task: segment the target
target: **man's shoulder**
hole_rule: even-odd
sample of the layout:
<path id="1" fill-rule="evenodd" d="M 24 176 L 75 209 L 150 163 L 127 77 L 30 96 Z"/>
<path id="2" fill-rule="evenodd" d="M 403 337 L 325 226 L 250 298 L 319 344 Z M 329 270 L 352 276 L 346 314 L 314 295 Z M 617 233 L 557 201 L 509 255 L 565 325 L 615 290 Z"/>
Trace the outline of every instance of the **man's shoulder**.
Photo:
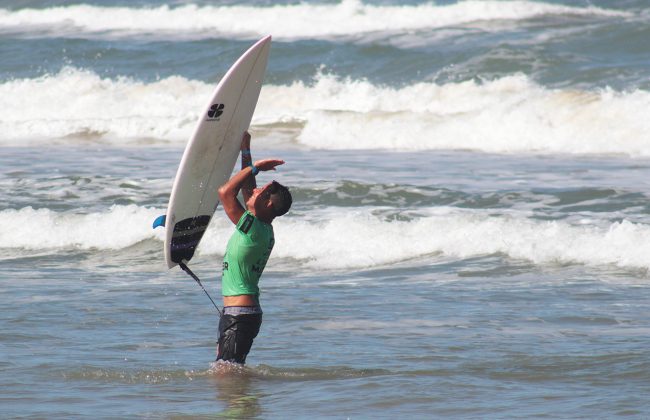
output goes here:
<path id="1" fill-rule="evenodd" d="M 247 235 L 251 230 L 257 219 L 250 211 L 246 211 L 242 216 L 239 221 L 237 225 L 237 230 Z"/>

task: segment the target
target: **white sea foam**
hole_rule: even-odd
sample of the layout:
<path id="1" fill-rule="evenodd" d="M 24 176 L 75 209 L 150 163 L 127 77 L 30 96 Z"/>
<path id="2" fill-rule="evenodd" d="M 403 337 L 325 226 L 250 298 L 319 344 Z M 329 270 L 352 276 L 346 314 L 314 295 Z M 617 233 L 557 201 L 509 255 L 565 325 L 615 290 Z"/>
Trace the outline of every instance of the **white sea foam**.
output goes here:
<path id="1" fill-rule="evenodd" d="M 115 205 L 104 213 L 79 214 L 75 213 L 60 213 L 47 209 L 35 209 L 28 207 L 17 210 L 9 209 L 0 212 L 0 232 L 0 248 L 21 248 L 29 250 L 84 249 L 116 250 L 131 246 L 143 240 L 154 238 L 162 239 L 164 234 L 152 230 L 151 223 L 156 217 L 165 211 L 143 208 L 134 205 L 124 206 Z"/>
<path id="2" fill-rule="evenodd" d="M 424 82 L 397 88 L 372 84 L 364 80 L 341 79 L 332 75 L 318 74 L 311 83 L 297 82 L 290 85 L 264 85 L 253 121 L 253 128 L 269 124 L 290 124 L 294 141 L 311 148 L 416 150 L 461 149 L 501 153 L 527 153 L 624 154 L 632 156 L 650 156 L 650 144 L 646 141 L 650 126 L 646 113 L 650 106 L 650 92 L 640 90 L 620 92 L 609 89 L 590 91 L 544 88 L 521 74 L 483 82 L 471 81 L 441 85 Z M 175 76 L 148 83 L 124 77 L 114 79 L 102 78 L 93 72 L 66 67 L 60 73 L 32 79 L 11 80 L 0 84 L 0 107 L 4 114 L 0 122 L 0 144 L 20 144 L 43 140 L 67 141 L 81 137 L 116 143 L 136 140 L 186 142 L 215 85 Z"/>
<path id="3" fill-rule="evenodd" d="M 646 140 L 650 127 L 650 122 L 644 115 L 650 104 L 650 91 L 619 92 L 608 89 L 597 91 L 550 89 L 538 85 L 524 75 L 514 75 L 482 83 L 471 81 L 441 85 L 430 83 L 419 83 L 398 89 L 373 85 L 364 81 L 343 81 L 328 77 L 320 78 L 314 86 L 298 94 L 283 96 L 289 101 L 298 100 L 305 126 L 299 137 L 300 142 L 313 148 L 354 149 L 370 148 L 418 150 L 437 149 L 463 149 L 502 153 L 620 153 L 635 156 L 650 156 L 650 146 Z M 302 86 L 298 84 L 293 87 L 298 92 Z"/>
<path id="4" fill-rule="evenodd" d="M 94 72 L 67 67 L 54 75 L 47 75 L 34 79 L 15 79 L 0 84 L 0 107 L 4 114 L 0 121 L 1 141 L 15 143 L 40 139 L 54 139 L 73 136 L 105 137 L 114 141 L 127 140 L 133 138 L 186 139 L 198 117 L 198 108 L 203 106 L 213 88 L 201 82 L 191 81 L 181 77 L 171 77 L 147 84 L 124 77 L 114 80 L 100 77 Z"/>
<path id="5" fill-rule="evenodd" d="M 591 265 L 614 265 L 622 267 L 650 268 L 650 227 L 625 221 L 600 227 L 592 225 L 574 225 L 560 221 L 540 221 L 509 215 L 494 217 L 482 211 L 462 212 L 439 209 L 426 216 L 420 217 L 412 221 L 388 221 L 364 211 L 354 211 L 318 222 L 308 221 L 295 221 L 277 225 L 278 247 L 274 255 L 303 259 L 315 268 L 323 267 L 340 269 L 379 266 L 437 254 L 457 258 L 465 258 L 500 253 L 512 258 L 528 260 L 539 265 L 573 263 Z M 307 241 L 300 239 L 312 237 L 317 231 L 318 241 Z"/>
<path id="6" fill-rule="evenodd" d="M 527 260 L 539 265 L 558 264 L 612 265 L 627 268 L 650 269 L 650 226 L 626 221 L 614 223 L 572 224 L 565 221 L 541 221 L 514 214 L 495 215 L 482 211 L 461 211 L 457 209 L 437 208 L 426 211 L 409 221 L 386 220 L 380 213 L 360 209 L 345 212 L 313 211 L 308 220 L 304 215 L 287 217 L 275 224 L 277 244 L 273 254 L 274 258 L 288 258 L 300 261 L 304 266 L 316 269 L 341 269 L 377 267 L 418 258 L 434 258 L 438 255 L 454 258 L 465 258 L 500 253 L 513 258 Z M 152 230 L 151 222 L 162 210 L 129 205 L 112 207 L 103 213 L 81 214 L 59 213 L 46 209 L 25 209 L 0 211 L 0 225 L 11 227 L 0 230 L 0 242 L 3 248 L 42 250 L 88 249 L 97 251 L 122 249 L 146 240 L 159 240 L 162 249 L 163 229 Z M 206 233 L 197 255 L 223 255 L 227 240 L 233 229 L 232 224 L 224 217 L 217 215 Z"/>
<path id="7" fill-rule="evenodd" d="M 267 7 L 245 6 L 207 6 L 187 5 L 176 7 L 161 6 L 136 8 L 77 5 L 39 9 L 0 10 L 0 31 L 18 32 L 31 36 L 54 33 L 60 36 L 85 34 L 100 37 L 151 35 L 168 38 L 190 37 L 197 38 L 221 36 L 249 39 L 256 38 L 271 33 L 278 39 L 298 39 L 311 38 L 328 39 L 376 33 L 406 33 L 421 30 L 463 25 L 470 27 L 472 23 L 494 21 L 516 21 L 551 15 L 591 15 L 609 17 L 628 17 L 628 13 L 594 7 L 572 7 L 526 0 L 500 1 L 489 1 L 468 0 L 448 5 L 438 5 L 431 3 L 416 5 L 369 5 L 357 0 L 344 0 L 335 4 L 311 4 L 303 3 Z"/>

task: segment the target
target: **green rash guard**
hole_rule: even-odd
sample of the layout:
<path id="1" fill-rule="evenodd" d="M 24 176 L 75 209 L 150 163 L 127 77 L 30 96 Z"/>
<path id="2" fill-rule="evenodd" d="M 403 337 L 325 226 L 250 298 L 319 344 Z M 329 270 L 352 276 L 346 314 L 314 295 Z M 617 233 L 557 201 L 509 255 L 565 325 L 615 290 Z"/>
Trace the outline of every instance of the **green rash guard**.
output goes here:
<path id="1" fill-rule="evenodd" d="M 262 222 L 247 210 L 238 221 L 235 231 L 229 240 L 224 258 L 222 274 L 222 296 L 251 295 L 259 296 L 259 280 L 274 246 L 274 234 L 272 225 Z"/>

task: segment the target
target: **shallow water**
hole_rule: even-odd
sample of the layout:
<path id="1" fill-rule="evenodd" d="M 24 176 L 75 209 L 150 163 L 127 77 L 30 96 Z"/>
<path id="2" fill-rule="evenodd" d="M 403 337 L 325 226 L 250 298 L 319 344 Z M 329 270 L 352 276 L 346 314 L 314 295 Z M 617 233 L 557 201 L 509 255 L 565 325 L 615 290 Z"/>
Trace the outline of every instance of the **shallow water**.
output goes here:
<path id="1" fill-rule="evenodd" d="M 590 159 L 486 156 L 472 167 L 482 175 L 465 175 L 462 166 L 471 154 L 450 152 L 436 157 L 433 164 L 418 154 L 399 154 L 414 170 L 391 171 L 395 154 L 365 151 L 366 162 L 385 162 L 393 183 L 372 183 L 373 168 L 364 168 L 356 153 L 283 151 L 288 163 L 282 174 L 301 196 L 288 220 L 277 223 L 278 255 L 270 261 L 263 282 L 264 325 L 243 371 L 221 376 L 211 368 L 218 315 L 198 286 L 179 270 L 164 270 L 160 240 L 148 225 L 165 203 L 160 170 L 149 171 L 176 155 L 169 149 L 105 149 L 93 151 L 56 148 L 50 161 L 19 175 L 35 197 L 49 194 L 49 166 L 60 166 L 66 160 L 95 163 L 77 167 L 76 176 L 88 183 L 73 183 L 63 170 L 58 176 L 80 204 L 60 207 L 44 217 L 32 214 L 29 229 L 13 220 L 16 229 L 45 232 L 52 223 L 64 232 L 82 224 L 81 232 L 66 238 L 23 238 L 24 246 L 4 249 L 2 293 L 2 330 L 4 410 L 5 416 L 155 416 L 300 416 L 393 417 L 434 415 L 467 417 L 644 415 L 648 407 L 643 395 L 649 390 L 647 271 L 622 261 L 604 265 L 585 253 L 585 261 L 553 260 L 554 234 L 562 238 L 564 228 L 605 241 L 620 219 L 638 215 L 638 194 L 616 190 L 594 174 L 606 168 L 613 179 L 633 180 L 646 163 L 638 160 L 632 167 L 612 157 L 592 171 Z M 217 270 L 229 226 L 224 222 L 205 238 L 206 249 L 192 261 L 208 290 L 218 297 Z M 494 237 L 471 231 L 501 218 L 533 224 L 529 251 L 498 244 L 495 252 L 484 251 L 509 237 L 508 223 L 497 223 Z M 446 232 L 413 230 L 423 218 L 441 218 L 434 226 L 452 223 L 476 223 L 464 230 L 459 226 Z M 136 206 L 127 216 L 101 208 L 117 192 L 106 191 L 109 186 L 124 190 L 122 206 Z M 5 163 L 8 174 L 16 174 L 27 156 L 19 147 Z M 120 232 L 120 220 L 126 216 L 132 225 L 146 225 L 141 236 Z M 137 157 L 141 171 L 136 179 L 126 154 Z M 404 223 L 400 237 L 385 237 L 395 223 Z M 540 181 L 534 174 L 544 169 L 553 168 L 553 178 Z M 354 233 L 328 244 L 318 237 L 334 237 L 344 230 Z M 502 182 L 490 181 L 485 174 L 498 168 Z M 127 178 L 142 185 L 141 191 L 123 187 Z M 289 166 L 314 169 L 308 174 L 292 174 Z M 104 236 L 103 222 L 116 229 L 111 238 Z M 593 222 L 576 226 L 567 221 L 587 217 Z M 408 256 L 393 244 L 412 243 Z M 350 163 L 325 172 L 330 161 Z M 528 258 L 514 258 L 507 253 L 531 252 Z M 321 250 L 303 258 L 304 248 Z M 629 243 L 626 253 L 631 254 L 639 243 Z M 7 202 L 16 202 L 12 192 L 5 192 Z M 18 216 L 3 209 L 5 220 Z M 115 162 L 128 162 L 104 173 Z M 355 235 L 356 229 L 365 230 L 365 238 Z M 581 213 L 565 209 L 582 205 Z M 83 207 L 89 215 L 75 215 Z"/>

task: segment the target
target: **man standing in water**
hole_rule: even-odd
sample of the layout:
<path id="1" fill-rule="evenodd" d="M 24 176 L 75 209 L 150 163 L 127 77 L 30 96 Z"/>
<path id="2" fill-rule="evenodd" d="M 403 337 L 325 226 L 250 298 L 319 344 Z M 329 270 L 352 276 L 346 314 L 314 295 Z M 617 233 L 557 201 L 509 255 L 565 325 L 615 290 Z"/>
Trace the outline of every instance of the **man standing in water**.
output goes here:
<path id="1" fill-rule="evenodd" d="M 275 242 L 272 223 L 275 218 L 285 214 L 292 204 L 292 197 L 288 189 L 275 181 L 273 181 L 261 188 L 257 188 L 255 178 L 258 172 L 274 170 L 276 166 L 283 165 L 284 161 L 276 159 L 259 160 L 252 164 L 250 148 L 250 134 L 245 132 L 242 140 L 241 151 L 242 169 L 218 190 L 219 196 L 224 209 L 229 218 L 237 227 L 229 240 L 224 258 L 222 276 L 222 292 L 224 304 L 223 314 L 219 323 L 219 338 L 216 359 L 244 364 L 253 342 L 259 331 L 262 321 L 262 311 L 259 300 L 260 294 L 258 284 Z M 237 196 L 241 190 L 246 208 L 238 201 Z"/>

